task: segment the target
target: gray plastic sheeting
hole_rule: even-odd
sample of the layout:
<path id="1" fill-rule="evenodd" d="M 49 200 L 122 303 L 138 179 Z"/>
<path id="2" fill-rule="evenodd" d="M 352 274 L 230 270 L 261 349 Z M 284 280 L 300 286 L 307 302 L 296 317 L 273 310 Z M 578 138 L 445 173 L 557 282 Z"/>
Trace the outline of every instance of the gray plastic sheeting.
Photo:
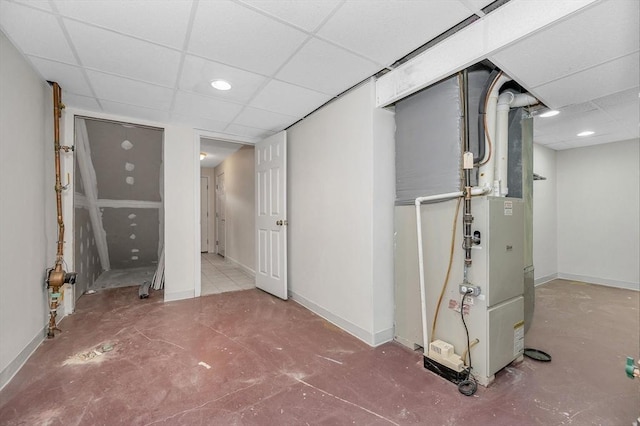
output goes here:
<path id="1" fill-rule="evenodd" d="M 462 124 L 462 107 L 459 84 L 457 76 L 453 76 L 396 103 L 396 205 L 411 205 L 417 197 L 457 191 L 461 190 L 461 162 L 463 145 Z M 469 122 L 471 151 L 477 152 L 477 103 L 489 72 L 485 70 L 469 72 Z"/>

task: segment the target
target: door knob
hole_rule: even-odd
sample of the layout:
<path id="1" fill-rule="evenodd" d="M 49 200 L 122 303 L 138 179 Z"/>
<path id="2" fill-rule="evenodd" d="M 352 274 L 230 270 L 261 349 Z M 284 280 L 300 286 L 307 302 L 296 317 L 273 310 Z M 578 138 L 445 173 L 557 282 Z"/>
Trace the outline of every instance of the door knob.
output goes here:
<path id="1" fill-rule="evenodd" d="M 287 220 L 278 220 L 277 222 L 276 220 L 276 225 L 281 226 L 286 225 L 288 224 Z"/>

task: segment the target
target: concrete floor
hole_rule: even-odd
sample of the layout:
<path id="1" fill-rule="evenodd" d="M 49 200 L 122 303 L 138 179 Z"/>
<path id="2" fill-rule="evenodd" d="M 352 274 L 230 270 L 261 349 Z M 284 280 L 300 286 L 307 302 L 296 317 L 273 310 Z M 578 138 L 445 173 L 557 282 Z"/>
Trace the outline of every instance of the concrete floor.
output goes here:
<path id="1" fill-rule="evenodd" d="M 104 290 L 79 300 L 76 313 L 61 321 L 62 333 L 43 343 L 9 384 L 0 393 L 0 423 L 4 425 L 337 425 L 349 424 L 380 425 L 630 425 L 640 414 L 640 380 L 629 380 L 624 373 L 625 357 L 640 354 L 639 293 L 635 292 L 558 280 L 538 288 L 535 317 L 525 344 L 552 353 L 552 363 L 540 363 L 527 359 L 498 373 L 495 383 L 489 388 L 480 388 L 474 397 L 463 397 L 453 385 L 423 369 L 420 355 L 392 342 L 373 349 L 292 301 L 282 301 L 255 289 L 221 294 L 163 304 L 161 292 L 153 292 L 148 300 L 140 300 L 134 287 Z"/>
<path id="2" fill-rule="evenodd" d="M 88 290 L 94 290 L 132 286 L 138 287 L 146 281 L 152 281 L 152 280 L 157 268 L 156 266 L 149 266 L 147 267 L 143 267 L 124 269 L 115 269 L 107 271 L 101 273 L 92 286 L 89 287 Z"/>

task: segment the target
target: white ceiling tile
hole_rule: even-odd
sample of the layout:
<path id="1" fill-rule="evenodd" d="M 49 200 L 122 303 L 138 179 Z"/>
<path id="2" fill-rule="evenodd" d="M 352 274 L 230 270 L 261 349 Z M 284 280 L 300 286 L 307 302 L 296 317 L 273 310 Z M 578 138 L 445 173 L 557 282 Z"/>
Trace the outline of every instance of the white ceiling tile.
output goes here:
<path id="1" fill-rule="evenodd" d="M 275 80 L 271 80 L 250 103 L 251 106 L 291 116 L 302 117 L 330 100 L 331 96 Z"/>
<path id="2" fill-rule="evenodd" d="M 336 95 L 340 93 L 379 71 L 379 66 L 372 62 L 350 53 L 338 47 L 317 39 L 312 39 L 287 63 L 277 75 L 278 79 L 312 89 L 330 95 Z"/>
<path id="3" fill-rule="evenodd" d="M 171 105 L 171 101 L 173 96 L 173 90 L 166 88 L 107 74 L 89 70 L 87 72 L 91 84 L 98 98 L 115 102 L 160 110 L 168 111 Z"/>
<path id="4" fill-rule="evenodd" d="M 340 2 L 340 0 L 243 0 L 239 0 L 242 2 L 303 29 L 310 32 L 314 31 L 330 14 Z"/>
<path id="5" fill-rule="evenodd" d="M 49 2 L 45 0 L 12 0 L 13 2 L 44 10 L 48 12 L 52 12 L 52 8 Z"/>
<path id="6" fill-rule="evenodd" d="M 101 103 L 105 112 L 124 116 L 135 119 L 154 121 L 160 123 L 167 123 L 169 119 L 169 113 L 165 111 L 159 111 L 159 110 L 130 105 L 105 100 L 101 100 Z"/>
<path id="7" fill-rule="evenodd" d="M 477 13 L 481 16 L 482 16 L 482 9 L 483 9 L 490 4 L 494 2 L 494 0 L 460 0 L 460 2 L 467 6 L 472 12 Z"/>
<path id="8" fill-rule="evenodd" d="M 56 17 L 48 13 L 2 0 L 0 4 L 0 28 L 24 54 L 46 58 L 76 65 L 76 60 Z"/>
<path id="9" fill-rule="evenodd" d="M 60 14 L 88 23 L 104 27 L 125 34 L 173 47 L 181 49 L 184 43 L 192 5 L 192 1 L 153 0 L 152 2 L 140 0 L 54 0 Z"/>
<path id="10" fill-rule="evenodd" d="M 626 56 L 571 75 L 537 87 L 532 88 L 532 92 L 541 98 L 549 106 L 555 108 L 571 104 L 577 104 L 632 88 L 637 86 L 640 73 L 640 54 L 638 52 Z"/>
<path id="11" fill-rule="evenodd" d="M 63 87 L 62 100 L 66 107 L 70 108 L 74 108 L 91 111 L 101 112 L 102 108 L 98 104 L 95 98 L 77 95 L 70 93 L 66 92 Z"/>
<path id="12" fill-rule="evenodd" d="M 225 129 L 225 133 L 236 136 L 256 138 L 263 139 L 276 133 L 268 130 L 254 128 L 235 124 L 232 124 Z"/>
<path id="13" fill-rule="evenodd" d="M 46 80 L 57 82 L 66 92 L 84 96 L 94 96 L 84 77 L 81 68 L 74 66 L 35 57 L 28 57 L 36 69 Z"/>
<path id="14" fill-rule="evenodd" d="M 577 148 L 615 142 L 627 139 L 621 135 L 614 133 L 607 133 L 609 134 L 591 136 L 578 139 L 568 140 L 564 142 L 569 148 Z"/>
<path id="15" fill-rule="evenodd" d="M 542 144 L 540 145 L 544 145 L 549 148 L 555 150 L 563 150 L 571 148 L 572 147 L 568 144 L 564 142 L 560 142 L 558 143 L 546 144 Z M 538 143 L 537 140 L 536 143 Z"/>
<path id="16" fill-rule="evenodd" d="M 622 104 L 632 103 L 636 103 L 640 102 L 640 86 L 637 86 L 630 89 L 618 92 L 593 100 L 592 102 L 602 108 L 606 108 Z"/>
<path id="17" fill-rule="evenodd" d="M 174 87 L 181 57 L 179 52 L 150 43 L 65 19 L 65 23 L 82 64 L 87 67 L 165 86 Z"/>
<path id="18" fill-rule="evenodd" d="M 566 148 L 571 147 L 585 146 L 611 142 L 633 138 L 630 128 L 622 125 L 615 119 L 605 112 L 599 109 L 595 109 L 582 114 L 570 115 L 561 114 L 551 118 L 546 119 L 538 117 L 534 118 L 534 141 L 541 144 L 554 146 L 560 143 L 566 143 Z M 595 131 L 594 135 L 586 137 L 580 137 L 576 134 L 586 130 Z"/>
<path id="19" fill-rule="evenodd" d="M 171 116 L 170 122 L 174 124 L 186 126 L 208 131 L 213 132 L 220 133 L 228 126 L 228 122 L 217 121 L 191 115 L 186 115 L 177 113 L 173 113 Z"/>
<path id="20" fill-rule="evenodd" d="M 270 75 L 276 71 L 294 52 L 307 37 L 305 33 L 276 21 L 248 8 L 232 2 L 219 0 L 200 2 L 194 23 L 189 45 L 189 52 L 240 68 L 261 74 Z"/>
<path id="21" fill-rule="evenodd" d="M 223 99 L 242 103 L 247 102 L 266 81 L 265 77 L 222 64 L 197 57 L 187 55 L 185 58 L 182 72 L 179 84 L 179 88 L 187 91 L 191 91 Z M 211 87 L 210 82 L 217 79 L 227 80 L 232 86 L 232 89 L 227 91 L 220 91 Z"/>
<path id="22" fill-rule="evenodd" d="M 603 127 L 608 128 L 612 119 L 605 113 L 600 110 L 596 109 L 579 115 L 563 117 L 562 113 L 554 117 L 546 118 L 542 118 L 538 117 L 534 118 L 534 129 L 544 134 L 554 134 L 561 137 L 568 138 L 574 138 L 577 133 L 585 130 L 602 131 Z"/>
<path id="23" fill-rule="evenodd" d="M 640 37 L 638 29 L 640 25 L 640 3 L 636 0 L 614 0 L 601 2 L 562 21 L 548 27 L 500 51 L 489 58 L 502 66 L 527 87 L 532 88 L 559 78 L 637 51 L 640 47 Z"/>
<path id="24" fill-rule="evenodd" d="M 365 2 L 360 0 L 347 0 L 337 12 L 316 33 L 322 37 L 361 54 L 381 64 L 387 65 L 396 61 L 471 15 L 471 11 L 460 2 L 447 0 L 421 1 L 406 0 Z"/>
<path id="25" fill-rule="evenodd" d="M 199 117 L 218 122 L 229 122 L 235 118 L 237 114 L 241 111 L 242 107 L 241 105 L 223 101 L 218 99 L 180 91 L 177 94 L 173 112 L 176 114 Z"/>
<path id="26" fill-rule="evenodd" d="M 237 124 L 266 130 L 279 131 L 298 120 L 298 118 L 256 108 L 248 107 L 242 111 L 234 121 L 233 124 Z"/>

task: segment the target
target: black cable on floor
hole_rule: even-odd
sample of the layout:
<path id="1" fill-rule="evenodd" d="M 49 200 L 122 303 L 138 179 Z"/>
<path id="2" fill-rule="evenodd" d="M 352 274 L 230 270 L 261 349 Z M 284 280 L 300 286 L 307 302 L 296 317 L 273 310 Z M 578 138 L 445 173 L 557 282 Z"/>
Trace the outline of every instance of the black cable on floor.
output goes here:
<path id="1" fill-rule="evenodd" d="M 458 388 L 461 393 L 466 396 L 470 396 L 474 395 L 477 390 L 477 383 L 475 379 L 471 373 L 472 365 L 472 361 L 470 347 L 470 342 L 469 333 L 464 317 L 464 300 L 467 294 L 471 294 L 474 290 L 468 290 L 467 293 L 463 294 L 461 300 L 461 307 L 460 312 L 466 335 L 467 345 L 467 351 L 469 358 L 469 367 L 468 371 L 467 378 L 458 384 Z"/>

